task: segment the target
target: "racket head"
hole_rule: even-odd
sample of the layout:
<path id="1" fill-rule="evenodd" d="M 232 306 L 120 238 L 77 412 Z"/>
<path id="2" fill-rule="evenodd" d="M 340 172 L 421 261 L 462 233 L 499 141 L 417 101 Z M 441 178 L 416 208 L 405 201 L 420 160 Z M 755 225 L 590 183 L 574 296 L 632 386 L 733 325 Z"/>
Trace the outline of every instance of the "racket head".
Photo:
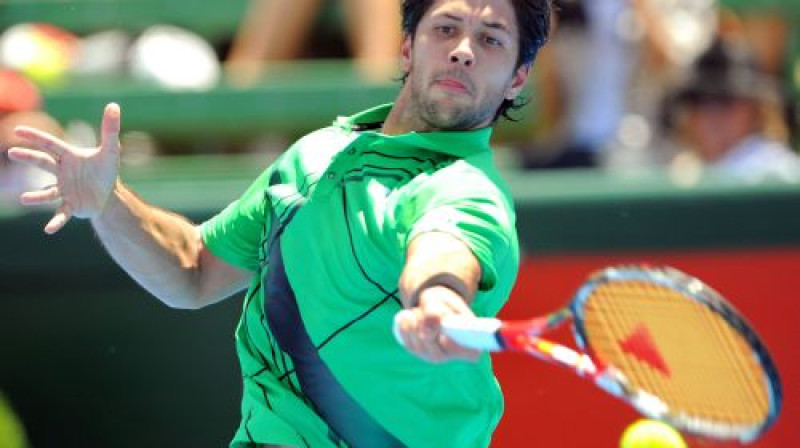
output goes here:
<path id="1" fill-rule="evenodd" d="M 712 288 L 695 278 L 670 267 L 615 266 L 596 272 L 578 291 L 570 304 L 576 340 L 583 350 L 590 354 L 600 370 L 607 373 L 597 383 L 629 402 L 643 414 L 666 422 L 688 433 L 719 439 L 737 439 L 743 442 L 753 441 L 773 424 L 782 407 L 782 387 L 776 367 L 760 338 L 743 317 Z"/>

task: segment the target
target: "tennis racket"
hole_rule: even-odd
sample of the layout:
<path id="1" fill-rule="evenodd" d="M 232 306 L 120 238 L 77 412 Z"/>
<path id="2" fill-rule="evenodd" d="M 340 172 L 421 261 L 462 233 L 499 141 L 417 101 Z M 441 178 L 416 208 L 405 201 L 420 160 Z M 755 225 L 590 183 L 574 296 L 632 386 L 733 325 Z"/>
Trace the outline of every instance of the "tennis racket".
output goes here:
<path id="1" fill-rule="evenodd" d="M 520 351 L 563 366 L 588 379 L 612 395 L 627 402 L 645 416 L 663 421 L 687 433 L 723 440 L 738 440 L 746 444 L 759 437 L 777 418 L 782 404 L 782 391 L 778 372 L 765 346 L 739 313 L 716 292 L 699 280 L 672 268 L 650 268 L 631 266 L 616 266 L 596 272 L 580 287 L 572 301 L 562 309 L 546 316 L 524 321 L 503 321 L 493 318 L 446 318 L 443 322 L 443 332 L 464 347 L 492 351 Z M 569 320 L 580 351 L 539 337 L 560 326 Z"/>

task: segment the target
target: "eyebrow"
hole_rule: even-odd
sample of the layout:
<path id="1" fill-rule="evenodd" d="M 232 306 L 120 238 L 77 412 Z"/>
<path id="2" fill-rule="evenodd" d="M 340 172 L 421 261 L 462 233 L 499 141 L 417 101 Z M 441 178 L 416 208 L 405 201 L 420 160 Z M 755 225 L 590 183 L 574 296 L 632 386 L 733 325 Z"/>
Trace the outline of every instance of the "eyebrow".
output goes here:
<path id="1" fill-rule="evenodd" d="M 483 24 L 487 27 L 492 29 L 496 29 L 504 32 L 510 35 L 512 34 L 511 30 L 504 24 L 499 22 L 485 22 L 484 20 Z"/>
<path id="2" fill-rule="evenodd" d="M 483 21 L 482 24 L 486 27 L 491 29 L 495 29 L 506 33 L 512 35 L 511 31 L 504 23 L 498 22 L 491 22 Z M 463 18 L 450 13 L 444 13 L 443 15 L 444 17 L 457 22 L 464 22 Z"/>

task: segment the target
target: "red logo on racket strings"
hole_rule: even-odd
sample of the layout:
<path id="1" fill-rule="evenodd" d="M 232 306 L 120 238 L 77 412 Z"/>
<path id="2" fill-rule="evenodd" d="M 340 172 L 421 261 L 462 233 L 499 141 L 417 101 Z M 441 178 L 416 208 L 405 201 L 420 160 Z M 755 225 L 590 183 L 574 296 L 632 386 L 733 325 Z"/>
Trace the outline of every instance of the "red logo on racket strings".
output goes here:
<path id="1" fill-rule="evenodd" d="M 671 370 L 658 350 L 650 333 L 644 325 L 640 324 L 625 340 L 621 341 L 621 345 L 622 350 L 666 375 L 671 377 Z"/>

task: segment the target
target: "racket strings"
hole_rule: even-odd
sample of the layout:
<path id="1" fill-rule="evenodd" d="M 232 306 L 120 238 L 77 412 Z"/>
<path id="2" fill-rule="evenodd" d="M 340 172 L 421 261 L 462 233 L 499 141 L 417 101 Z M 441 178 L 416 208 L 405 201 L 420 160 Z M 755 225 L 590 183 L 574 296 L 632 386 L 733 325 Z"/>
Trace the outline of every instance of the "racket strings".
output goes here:
<path id="1" fill-rule="evenodd" d="M 599 285 L 585 303 L 584 317 L 587 341 L 601 362 L 615 367 L 625 375 L 634 389 L 645 390 L 661 398 L 673 410 L 680 410 L 694 417 L 733 424 L 759 424 L 765 420 L 769 412 L 769 399 L 761 368 L 745 339 L 707 306 L 686 297 L 682 293 L 671 288 L 643 281 L 617 281 Z"/>
<path id="2" fill-rule="evenodd" d="M 717 317 L 711 320 L 712 328 L 718 337 L 725 340 L 731 344 L 728 346 L 735 346 L 731 349 L 722 349 L 721 354 L 726 355 L 726 359 L 730 364 L 739 363 L 741 354 L 751 355 L 749 346 L 738 333 L 733 333 L 723 319 Z M 737 397 L 744 402 L 748 402 L 756 404 L 760 402 L 761 396 L 762 388 L 756 387 L 743 387 L 736 390 Z M 753 384 L 748 376 L 753 373 L 747 369 L 732 369 L 731 374 L 737 375 L 737 381 L 741 384 Z M 765 393 L 763 399 L 764 401 L 763 406 L 768 410 L 769 403 Z M 757 375 L 760 375 L 760 368 L 755 362 L 753 366 Z M 755 360 L 755 355 L 751 357 Z"/>

